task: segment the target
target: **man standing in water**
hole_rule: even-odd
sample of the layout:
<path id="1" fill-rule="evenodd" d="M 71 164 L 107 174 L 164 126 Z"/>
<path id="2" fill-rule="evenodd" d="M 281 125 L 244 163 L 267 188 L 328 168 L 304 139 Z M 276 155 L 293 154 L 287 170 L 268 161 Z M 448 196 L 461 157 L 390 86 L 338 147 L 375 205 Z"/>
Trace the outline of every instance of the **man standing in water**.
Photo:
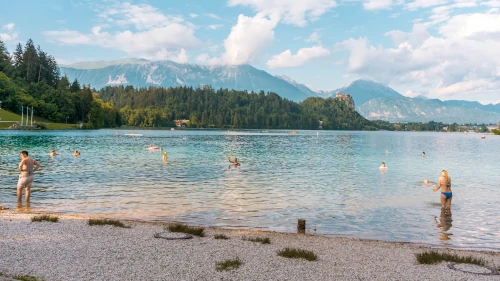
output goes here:
<path id="1" fill-rule="evenodd" d="M 22 159 L 19 165 L 20 172 L 19 179 L 17 187 L 17 196 L 18 202 L 22 202 L 22 189 L 25 188 L 26 190 L 25 192 L 26 202 L 30 202 L 30 189 L 32 184 L 34 180 L 34 172 L 40 168 L 41 164 L 37 161 L 29 157 L 27 151 L 23 151 L 19 154 Z"/>

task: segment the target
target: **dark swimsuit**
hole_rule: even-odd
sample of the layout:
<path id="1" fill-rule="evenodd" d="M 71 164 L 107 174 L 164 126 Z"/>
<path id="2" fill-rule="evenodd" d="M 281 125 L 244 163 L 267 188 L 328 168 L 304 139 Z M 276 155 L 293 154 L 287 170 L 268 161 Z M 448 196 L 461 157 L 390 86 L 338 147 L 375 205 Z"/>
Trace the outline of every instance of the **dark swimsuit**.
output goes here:
<path id="1" fill-rule="evenodd" d="M 449 192 L 441 192 L 441 194 L 443 194 L 446 198 L 447 199 L 452 198 L 452 193 L 451 191 Z M 448 185 L 444 185 L 450 187 L 451 187 L 451 184 L 446 184 Z"/>

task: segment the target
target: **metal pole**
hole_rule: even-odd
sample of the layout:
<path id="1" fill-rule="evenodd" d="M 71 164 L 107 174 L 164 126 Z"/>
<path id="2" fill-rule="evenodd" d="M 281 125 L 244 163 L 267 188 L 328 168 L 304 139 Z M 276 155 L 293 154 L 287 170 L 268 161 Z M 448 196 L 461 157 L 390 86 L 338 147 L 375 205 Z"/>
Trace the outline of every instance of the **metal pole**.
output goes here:
<path id="1" fill-rule="evenodd" d="M 27 107 L 26 122 L 26 126 L 28 126 L 29 116 L 29 107 Z"/>
<path id="2" fill-rule="evenodd" d="M 24 108 L 22 105 L 22 113 L 21 126 L 23 125 L 23 116 L 24 112 Z"/>
<path id="3" fill-rule="evenodd" d="M 34 126 L 32 125 L 33 121 L 33 108 L 32 106 L 31 117 L 31 126 Z"/>

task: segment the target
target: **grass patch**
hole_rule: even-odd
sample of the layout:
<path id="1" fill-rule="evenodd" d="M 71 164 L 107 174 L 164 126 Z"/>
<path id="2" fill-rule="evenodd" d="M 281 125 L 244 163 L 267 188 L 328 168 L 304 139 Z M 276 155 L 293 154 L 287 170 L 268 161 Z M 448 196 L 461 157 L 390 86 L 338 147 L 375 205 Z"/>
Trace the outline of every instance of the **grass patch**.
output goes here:
<path id="1" fill-rule="evenodd" d="M 89 226 L 98 225 L 111 225 L 117 227 L 128 228 L 130 228 L 126 226 L 121 222 L 117 220 L 105 219 L 89 219 L 88 224 Z"/>
<path id="2" fill-rule="evenodd" d="M 269 238 L 267 237 L 262 238 L 260 237 L 252 237 L 248 238 L 244 237 L 243 238 L 242 240 L 247 241 L 255 242 L 263 244 L 271 244 L 271 242 Z"/>
<path id="3" fill-rule="evenodd" d="M 59 219 L 57 216 L 45 215 L 36 215 L 38 216 L 33 216 L 31 219 L 32 222 L 40 222 L 45 221 L 54 222 L 58 222 L 58 218 Z"/>
<path id="4" fill-rule="evenodd" d="M 483 266 L 487 263 L 484 259 L 480 258 L 475 258 L 471 256 L 459 256 L 455 254 L 444 253 L 440 253 L 436 251 L 429 251 L 421 253 L 415 255 L 419 264 L 434 264 L 438 263 L 442 261 L 446 261 L 458 263 L 466 263 L 479 265 Z"/>
<path id="5" fill-rule="evenodd" d="M 10 277 L 10 278 L 22 281 L 44 281 L 36 278 L 36 277 L 28 275 L 23 275 L 21 276 L 14 276 Z"/>
<path id="6" fill-rule="evenodd" d="M 227 235 L 221 234 L 217 234 L 213 237 L 216 239 L 220 239 L 227 240 L 230 238 L 226 236 Z"/>
<path id="7" fill-rule="evenodd" d="M 5 274 L 1 272 L 0 273 L 0 277 L 3 277 L 17 280 L 24 281 L 45 281 L 41 279 L 37 279 L 36 277 L 28 275 L 16 276 L 12 276 Z"/>
<path id="8" fill-rule="evenodd" d="M 239 258 L 238 258 L 231 260 L 229 259 L 222 262 L 216 262 L 216 270 L 219 271 L 226 271 L 234 269 L 238 269 L 242 264 L 242 263 Z"/>
<path id="9" fill-rule="evenodd" d="M 204 228 L 200 227 L 192 227 L 181 224 L 172 224 L 174 225 L 170 225 L 166 228 L 171 232 L 178 232 L 185 233 L 201 237 L 204 237 Z"/>
<path id="10" fill-rule="evenodd" d="M 278 255 L 287 258 L 301 258 L 305 259 L 309 261 L 313 261 L 317 260 L 317 257 L 315 253 L 311 251 L 293 248 L 286 248 L 277 252 Z"/>

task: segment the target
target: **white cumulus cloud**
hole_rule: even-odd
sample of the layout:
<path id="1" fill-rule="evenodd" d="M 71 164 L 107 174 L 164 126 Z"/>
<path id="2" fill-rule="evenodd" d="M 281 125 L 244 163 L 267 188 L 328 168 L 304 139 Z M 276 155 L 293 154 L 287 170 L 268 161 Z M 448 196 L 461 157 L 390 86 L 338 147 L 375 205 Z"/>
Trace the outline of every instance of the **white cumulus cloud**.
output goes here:
<path id="1" fill-rule="evenodd" d="M 224 42 L 225 51 L 219 62 L 223 64 L 237 65 L 255 62 L 259 56 L 274 40 L 274 30 L 279 20 L 275 17 L 268 18 L 262 14 L 258 14 L 253 17 L 248 17 L 241 14 L 238 17 L 237 25 L 233 26 L 229 35 Z"/>
<path id="2" fill-rule="evenodd" d="M 188 61 L 187 50 L 198 49 L 201 45 L 201 41 L 194 36 L 195 28 L 178 16 L 164 15 L 156 8 L 146 4 L 134 5 L 127 3 L 117 4 L 110 8 L 99 14 L 100 18 L 105 19 L 106 24 L 98 25 L 91 28 L 90 32 L 86 33 L 82 33 L 74 30 L 53 30 L 44 32 L 48 39 L 62 44 L 75 45 L 95 45 L 120 50 L 132 56 L 137 56 L 148 59 L 167 59 L 182 63 Z M 112 26 L 123 30 L 110 31 Z"/>
<path id="3" fill-rule="evenodd" d="M 348 72 L 352 73 L 391 85 L 406 85 L 416 92 L 425 92 L 429 97 L 450 98 L 465 97 L 469 95 L 482 95 L 491 100 L 498 99 L 498 89 L 500 89 L 500 57 L 497 52 L 500 48 L 500 14 L 483 14 L 475 13 L 457 15 L 443 21 L 438 27 L 436 35 L 432 36 L 427 31 L 431 23 L 417 23 L 409 33 L 398 30 L 391 31 L 385 34 L 392 36 L 394 47 L 386 48 L 379 46 L 372 46 L 367 37 L 351 38 L 336 45 L 346 49 L 351 53 L 346 65 Z"/>
<path id="4" fill-rule="evenodd" d="M 372 10 L 387 9 L 394 5 L 394 4 L 392 0 L 368 0 L 363 3 L 363 7 L 367 10 Z"/>
<path id="5" fill-rule="evenodd" d="M 231 6 L 235 6 L 239 5 L 252 7 L 254 9 L 259 13 L 268 16 L 279 16 L 284 23 L 300 26 L 303 26 L 307 24 L 307 20 L 315 20 L 320 16 L 329 11 L 329 10 L 337 5 L 334 0 L 309 0 L 305 1 L 287 0 L 229 0 L 228 3 Z"/>
<path id="6" fill-rule="evenodd" d="M 267 66 L 271 68 L 277 68 L 294 67 L 301 66 L 305 64 L 309 61 L 317 58 L 326 57 L 330 55 L 330 51 L 327 49 L 320 46 L 314 46 L 312 47 L 299 49 L 296 54 L 292 54 L 290 50 L 287 50 L 279 54 L 272 57 L 272 59 L 267 62 Z"/>
<path id="7" fill-rule="evenodd" d="M 18 37 L 18 33 L 14 31 L 15 24 L 13 23 L 9 23 L 5 25 L 0 29 L 0 40 L 4 42 L 10 42 L 16 40 Z"/>

